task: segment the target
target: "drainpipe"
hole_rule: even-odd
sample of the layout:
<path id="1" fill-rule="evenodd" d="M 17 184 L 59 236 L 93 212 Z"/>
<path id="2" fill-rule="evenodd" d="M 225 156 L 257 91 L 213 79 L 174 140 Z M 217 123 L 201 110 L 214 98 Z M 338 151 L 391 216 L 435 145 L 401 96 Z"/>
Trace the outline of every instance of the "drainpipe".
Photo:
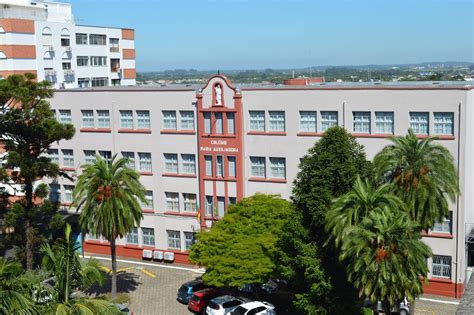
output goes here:
<path id="1" fill-rule="evenodd" d="M 458 259 L 459 245 L 459 215 L 460 217 L 459 208 L 459 192 L 456 198 L 457 217 L 456 215 L 456 263 L 455 268 L 456 266 L 455 281 L 455 298 L 458 298 L 458 275 L 459 263 Z M 460 129 L 461 121 L 461 102 L 459 103 L 458 112 L 458 150 L 457 172 L 458 178 L 459 180 L 460 170 L 460 161 L 461 155 L 460 157 L 461 137 L 461 127 Z"/>

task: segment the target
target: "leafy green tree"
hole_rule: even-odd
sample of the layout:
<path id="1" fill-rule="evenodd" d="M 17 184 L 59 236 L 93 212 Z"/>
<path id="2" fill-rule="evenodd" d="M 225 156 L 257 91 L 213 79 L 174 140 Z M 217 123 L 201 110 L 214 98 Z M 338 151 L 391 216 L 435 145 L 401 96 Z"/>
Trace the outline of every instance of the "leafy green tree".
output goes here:
<path id="1" fill-rule="evenodd" d="M 346 236 L 342 242 L 340 259 L 347 262 L 347 269 L 348 278 L 358 290 L 361 297 L 367 297 L 376 305 L 378 301 L 382 301 L 385 314 L 390 314 L 390 308 L 400 299 L 406 296 L 411 299 L 423 292 L 421 278 L 426 278 L 428 271 L 426 261 L 432 254 L 430 248 L 422 242 L 418 235 L 418 225 L 411 220 L 406 212 L 386 208 L 379 211 L 370 211 L 367 217 L 363 219 L 361 223 L 348 228 Z"/>
<path id="2" fill-rule="evenodd" d="M 372 175 L 371 163 L 366 160 L 364 149 L 343 127 L 334 127 L 327 130 L 322 138 L 309 150 L 307 155 L 303 157 L 293 188 L 292 199 L 294 205 L 290 220 L 284 228 L 284 234 L 281 246 L 284 253 L 281 257 L 281 273 L 295 285 L 296 296 L 295 303 L 299 309 L 308 314 L 317 314 L 327 311 L 331 313 L 353 313 L 356 296 L 354 288 L 347 282 L 344 267 L 339 263 L 334 245 L 324 246 L 330 236 L 324 229 L 326 213 L 330 210 L 332 200 L 350 191 L 357 176 L 369 179 Z"/>
<path id="3" fill-rule="evenodd" d="M 78 253 L 80 247 L 71 237 L 71 226 L 67 224 L 65 230 L 64 240 L 60 240 L 53 246 L 46 243 L 41 247 L 41 251 L 44 255 L 42 264 L 45 269 L 50 271 L 54 278 L 54 285 L 52 293 L 52 301 L 48 303 L 49 309 L 54 314 L 58 315 L 67 314 L 119 314 L 118 309 L 111 303 L 104 300 L 73 297 L 73 293 L 80 289 L 86 289 L 95 283 L 103 284 L 104 280 L 103 275 L 99 269 L 100 265 L 97 260 L 91 259 L 84 264 L 80 259 Z"/>
<path id="4" fill-rule="evenodd" d="M 34 304 L 31 299 L 31 291 L 28 290 L 31 286 L 30 278 L 25 275 L 24 270 L 20 262 L 10 259 L 0 258 L 0 314 L 36 314 L 37 312 Z"/>
<path id="5" fill-rule="evenodd" d="M 235 205 L 230 205 L 224 217 L 209 230 L 198 233 L 197 238 L 198 242 L 192 246 L 189 257 L 192 263 L 206 267 L 206 272 L 203 276 L 203 280 L 210 285 L 221 287 L 227 286 L 236 287 L 251 283 L 255 284 L 264 283 L 277 271 L 276 255 L 279 250 L 277 246 L 283 225 L 290 213 L 289 203 L 285 200 L 273 195 L 257 194 L 243 199 Z"/>
<path id="6" fill-rule="evenodd" d="M 74 134 L 74 127 L 70 124 L 62 124 L 57 121 L 47 101 L 54 93 L 47 82 L 35 83 L 32 75 L 21 76 L 13 75 L 4 80 L 0 80 L 0 135 L 4 141 L 5 148 L 8 153 L 4 167 L 11 172 L 2 171 L 0 180 L 6 183 L 20 185 L 23 196 L 12 205 L 5 216 L 5 222 L 9 225 L 15 226 L 14 242 L 24 251 L 27 270 L 32 270 L 35 263 L 35 254 L 42 241 L 49 237 L 54 230 L 60 228 L 62 223 L 62 217 L 51 202 L 42 200 L 48 195 L 47 186 L 43 184 L 35 186 L 37 180 L 45 177 L 54 178 L 60 175 L 65 175 L 60 172 L 57 164 L 53 163 L 45 154 L 52 143 L 64 140 L 71 139 Z"/>
<path id="7" fill-rule="evenodd" d="M 86 165 L 83 173 L 79 177 L 73 193 L 73 205 L 81 211 L 79 223 L 85 232 L 105 237 L 110 243 L 112 263 L 112 299 L 116 299 L 117 287 L 117 281 L 116 274 L 117 270 L 116 253 L 116 239 L 125 236 L 135 227 L 139 225 L 143 217 L 140 202 L 146 202 L 145 197 L 146 190 L 140 182 L 140 174 L 127 166 L 128 160 L 124 158 L 118 159 L 115 154 L 109 162 L 97 155 L 94 164 Z"/>
<path id="8" fill-rule="evenodd" d="M 437 137 L 430 137 L 420 140 L 410 128 L 407 135 L 391 138 L 392 144 L 387 146 L 375 157 L 374 162 L 377 175 L 382 182 L 393 183 L 397 194 L 406 204 L 412 220 L 419 223 L 421 228 L 427 230 L 433 227 L 434 223 L 440 221 L 449 214 L 448 199 L 454 202 L 458 192 L 458 177 L 453 157 L 447 148 L 434 142 Z"/>
<path id="9" fill-rule="evenodd" d="M 396 209 L 403 209 L 404 205 L 403 201 L 393 194 L 393 189 L 391 184 L 384 184 L 376 187 L 368 180 L 363 181 L 359 176 L 355 182 L 352 190 L 346 194 L 336 199 L 331 208 L 327 213 L 326 218 L 326 229 L 333 237 L 337 248 L 346 237 L 350 227 L 358 224 L 373 211 L 380 211 Z"/>

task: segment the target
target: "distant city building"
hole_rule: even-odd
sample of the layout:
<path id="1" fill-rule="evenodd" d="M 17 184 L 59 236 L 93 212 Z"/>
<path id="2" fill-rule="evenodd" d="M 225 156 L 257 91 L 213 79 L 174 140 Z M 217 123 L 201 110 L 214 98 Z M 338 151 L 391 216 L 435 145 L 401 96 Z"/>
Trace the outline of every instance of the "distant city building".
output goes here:
<path id="1" fill-rule="evenodd" d="M 176 262 L 186 263 L 189 248 L 194 241 L 194 233 L 207 228 L 224 216 L 229 205 L 258 192 L 276 194 L 289 199 L 300 160 L 330 126 L 342 126 L 364 145 L 369 159 L 390 143 L 389 138 L 395 135 L 405 135 L 410 127 L 421 137 L 435 136 L 451 153 L 459 170 L 461 193 L 456 202 L 450 204 L 449 216 L 434 226 L 433 230 L 423 233 L 423 240 L 432 248 L 434 256 L 428 260 L 430 283 L 425 289 L 426 293 L 457 297 L 462 295 L 464 285 L 474 266 L 474 131 L 470 126 L 474 121 L 474 87 L 463 82 L 347 83 L 327 83 L 298 86 L 252 85 L 234 86 L 226 77 L 217 75 L 201 86 L 176 85 L 143 87 L 57 90 L 51 104 L 59 120 L 76 126 L 76 134 L 73 139 L 53 145 L 48 153 L 63 171 L 70 172 L 72 177 L 81 173 L 81 165 L 91 163 L 96 153 L 107 159 L 116 154 L 130 159 L 130 166 L 141 173 L 141 181 L 147 189 L 148 205 L 143 205 L 144 218 L 140 225 L 124 238 L 117 241 L 119 256 L 140 258 L 144 255 L 172 253 Z M 74 183 L 65 178 L 51 184 L 52 195 L 62 202 L 65 211 L 76 215 L 75 209 L 69 208 Z M 85 239 L 84 247 L 87 252 L 109 254 L 110 250 L 105 240 L 89 234 Z"/>
<path id="2" fill-rule="evenodd" d="M 15 74 L 34 73 L 39 81 L 46 80 L 51 82 L 55 88 L 99 87 L 108 86 L 128 86 L 136 84 L 134 30 L 122 28 L 86 26 L 77 25 L 72 14 L 71 4 L 47 1 L 9 0 L 0 0 L 0 78 Z"/>
<path id="3" fill-rule="evenodd" d="M 304 77 L 303 76 L 299 77 L 290 79 L 284 80 L 284 85 L 294 85 L 299 86 L 310 85 L 313 83 L 320 83 L 325 82 L 325 78 L 323 77 Z"/>

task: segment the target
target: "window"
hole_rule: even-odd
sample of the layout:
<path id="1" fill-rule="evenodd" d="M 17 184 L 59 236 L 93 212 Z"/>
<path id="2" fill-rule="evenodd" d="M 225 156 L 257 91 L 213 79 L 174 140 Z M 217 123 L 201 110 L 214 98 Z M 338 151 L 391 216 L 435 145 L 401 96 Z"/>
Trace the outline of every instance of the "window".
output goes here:
<path id="1" fill-rule="evenodd" d="M 376 131 L 374 131 L 378 134 L 393 134 L 394 132 L 394 113 L 392 112 L 375 112 L 376 121 L 376 127 L 375 125 Z"/>
<path id="2" fill-rule="evenodd" d="M 282 132 L 285 131 L 285 112 L 283 111 L 269 111 L 269 127 L 270 131 L 278 131 Z"/>
<path id="3" fill-rule="evenodd" d="M 197 207 L 196 194 L 184 193 L 183 192 L 184 207 L 184 211 L 187 212 L 195 212 L 197 211 Z"/>
<path id="4" fill-rule="evenodd" d="M 181 245 L 180 232 L 178 231 L 171 230 L 167 230 L 168 240 L 168 249 L 172 249 L 179 250 L 181 249 Z"/>
<path id="5" fill-rule="evenodd" d="M 218 134 L 222 134 L 223 132 L 223 115 L 222 113 L 216 112 L 215 115 L 215 133 Z"/>
<path id="6" fill-rule="evenodd" d="M 235 134 L 235 119 L 234 121 L 235 114 L 232 112 L 228 112 L 227 115 L 227 134 Z"/>
<path id="7" fill-rule="evenodd" d="M 434 115 L 434 131 L 436 135 L 453 135 L 454 133 L 453 123 L 454 119 L 454 113 L 449 113 L 435 112 Z"/>
<path id="8" fill-rule="evenodd" d="M 152 228 L 142 228 L 143 245 L 146 246 L 155 246 L 155 242 L 154 229 Z"/>
<path id="9" fill-rule="evenodd" d="M 213 202 L 213 196 L 206 196 L 205 201 L 205 215 L 208 216 L 213 216 L 213 207 L 214 209 Z"/>
<path id="10" fill-rule="evenodd" d="M 74 163 L 73 150 L 71 150 L 67 149 L 69 150 L 62 150 L 63 160 L 63 166 L 69 168 L 74 168 Z"/>
<path id="11" fill-rule="evenodd" d="M 91 82 L 91 86 L 94 87 L 101 87 L 108 86 L 108 78 L 104 77 L 100 77 L 98 78 L 92 78 Z"/>
<path id="12" fill-rule="evenodd" d="M 210 134 L 211 132 L 211 113 L 209 112 L 205 112 L 203 113 L 204 119 L 204 131 L 206 134 Z"/>
<path id="13" fill-rule="evenodd" d="M 234 156 L 229 156 L 228 159 L 228 176 L 231 177 L 235 177 L 236 175 L 236 157 Z"/>
<path id="14" fill-rule="evenodd" d="M 93 66 L 107 66 L 107 57 L 103 56 L 91 56 L 90 59 L 90 65 Z"/>
<path id="15" fill-rule="evenodd" d="M 225 197 L 219 196 L 217 198 L 217 204 L 218 202 L 217 209 L 217 213 L 218 217 L 223 217 L 225 213 Z"/>
<path id="16" fill-rule="evenodd" d="M 316 111 L 300 111 L 300 131 L 303 132 L 317 132 L 316 125 Z"/>
<path id="17" fill-rule="evenodd" d="M 70 185 L 64 185 L 64 191 L 65 189 L 64 198 L 63 202 L 67 203 L 71 203 L 73 200 L 73 194 L 74 186 Z"/>
<path id="18" fill-rule="evenodd" d="M 414 132 L 415 134 L 419 134 L 428 135 L 429 131 L 429 113 L 427 112 L 410 112 L 410 127 Z"/>
<path id="19" fill-rule="evenodd" d="M 167 192 L 165 193 L 166 197 L 166 210 L 173 211 L 179 211 L 179 194 L 174 192 Z"/>
<path id="20" fill-rule="evenodd" d="M 85 128 L 93 128 L 95 127 L 94 122 L 94 114 L 92 110 L 83 110 L 81 111 L 82 115 L 82 127 Z"/>
<path id="21" fill-rule="evenodd" d="M 127 244 L 131 244 L 138 245 L 138 230 L 135 226 L 134 228 L 132 228 L 130 232 L 126 234 L 126 242 Z"/>
<path id="22" fill-rule="evenodd" d="M 178 172 L 178 159 L 177 154 L 170 154 L 166 153 L 164 154 L 165 162 L 165 172 L 168 173 L 177 174 Z"/>
<path id="23" fill-rule="evenodd" d="M 89 44 L 92 45 L 106 45 L 106 35 L 90 34 L 89 37 Z"/>
<path id="24" fill-rule="evenodd" d="M 180 111 L 181 121 L 181 129 L 186 130 L 194 130 L 194 112 L 190 111 Z"/>
<path id="25" fill-rule="evenodd" d="M 97 120 L 98 124 L 98 128 L 110 128 L 110 119 L 109 110 L 97 110 L 97 114 L 98 118 Z"/>
<path id="26" fill-rule="evenodd" d="M 120 113 L 120 128 L 125 129 L 132 129 L 134 128 L 133 123 L 133 111 L 129 110 L 121 110 Z"/>
<path id="27" fill-rule="evenodd" d="M 84 150 L 85 162 L 85 164 L 90 164 L 94 163 L 95 159 L 96 152 L 93 150 Z"/>
<path id="28" fill-rule="evenodd" d="M 88 64 L 89 58 L 86 56 L 77 56 L 77 66 L 80 67 L 88 66 Z"/>
<path id="29" fill-rule="evenodd" d="M 88 36 L 87 34 L 77 33 L 76 36 L 76 44 L 79 45 L 87 45 L 88 41 Z"/>
<path id="30" fill-rule="evenodd" d="M 142 172 L 152 172 L 152 164 L 151 153 L 146 153 L 140 152 L 138 153 L 139 161 L 139 170 Z"/>
<path id="31" fill-rule="evenodd" d="M 211 177 L 213 176 L 212 169 L 212 156 L 206 155 L 205 158 L 206 175 L 207 176 Z"/>
<path id="32" fill-rule="evenodd" d="M 81 88 L 85 88 L 90 87 L 90 80 L 86 78 L 78 78 L 78 86 Z"/>
<path id="33" fill-rule="evenodd" d="M 441 222 L 436 222 L 433 227 L 432 232 L 439 233 L 446 233 L 451 234 L 452 232 L 452 211 L 450 211 L 448 217 L 444 218 Z"/>
<path id="34" fill-rule="evenodd" d="M 120 70 L 120 59 L 115 58 L 111 58 L 110 61 L 110 66 L 111 72 L 116 73 L 118 73 Z"/>
<path id="35" fill-rule="evenodd" d="M 49 187 L 49 198 L 51 202 L 56 202 L 60 201 L 60 195 L 61 197 L 60 190 L 60 185 L 58 184 L 50 184 Z"/>
<path id="36" fill-rule="evenodd" d="M 59 163 L 59 156 L 58 149 L 48 149 L 48 156 L 50 159 L 52 163 L 60 164 Z"/>
<path id="37" fill-rule="evenodd" d="M 174 111 L 163 111 L 163 128 L 169 130 L 175 130 L 177 129 L 176 118 L 176 112 Z"/>
<path id="38" fill-rule="evenodd" d="M 186 174 L 195 174 L 195 155 L 191 154 L 183 154 L 181 155 L 182 159 L 182 172 Z"/>
<path id="39" fill-rule="evenodd" d="M 65 124 L 70 124 L 72 123 L 71 112 L 70 110 L 59 110 L 59 119 L 60 123 Z"/>
<path id="40" fill-rule="evenodd" d="M 62 69 L 65 70 L 71 70 L 71 62 L 62 62 Z"/>
<path id="41" fill-rule="evenodd" d="M 265 177 L 265 158 L 263 157 L 250 157 L 251 167 L 251 176 L 254 177 Z"/>
<path id="42" fill-rule="evenodd" d="M 69 47 L 70 45 L 70 41 L 69 37 L 66 38 L 64 37 L 60 39 L 61 43 L 61 46 L 64 47 Z"/>
<path id="43" fill-rule="evenodd" d="M 109 38 L 110 52 L 119 52 L 119 39 L 117 38 Z"/>
<path id="44" fill-rule="evenodd" d="M 337 126 L 338 122 L 338 113 L 335 111 L 322 111 L 321 114 L 321 131 L 323 132 L 330 128 L 334 126 Z"/>
<path id="45" fill-rule="evenodd" d="M 451 277 L 451 256 L 450 256 L 433 255 L 432 260 L 432 273 L 433 277 L 443 278 L 450 279 Z"/>
<path id="46" fill-rule="evenodd" d="M 137 128 L 140 129 L 150 129 L 150 115 L 149 111 L 136 111 L 137 115 Z"/>
<path id="47" fill-rule="evenodd" d="M 358 133 L 370 134 L 371 130 L 370 129 L 370 112 L 353 112 L 353 132 Z"/>
<path id="48" fill-rule="evenodd" d="M 121 152 L 123 157 L 127 159 L 128 159 L 128 161 L 127 166 L 132 169 L 135 169 L 135 163 L 134 152 L 129 152 L 123 151 L 125 152 Z"/>
<path id="49" fill-rule="evenodd" d="M 191 247 L 195 242 L 195 233 L 193 232 L 184 232 L 185 240 L 185 250 L 189 250 Z"/>
<path id="50" fill-rule="evenodd" d="M 265 131 L 265 112 L 263 111 L 251 111 L 249 112 L 250 116 L 250 130 L 255 131 Z"/>
<path id="51" fill-rule="evenodd" d="M 285 163 L 285 158 L 274 158 L 270 157 L 270 177 L 275 178 L 286 178 Z"/>
<path id="52" fill-rule="evenodd" d="M 236 197 L 229 197 L 228 203 L 231 204 L 236 204 Z"/>
<path id="53" fill-rule="evenodd" d="M 99 151 L 99 155 L 102 159 L 106 161 L 106 163 L 110 163 L 112 158 L 112 154 L 111 151 Z"/>
<path id="54" fill-rule="evenodd" d="M 223 161 L 223 156 L 216 156 L 216 175 L 217 177 L 221 177 L 224 176 Z"/>
<path id="55" fill-rule="evenodd" d="M 146 202 L 141 202 L 141 207 L 145 209 L 153 209 L 153 191 L 147 190 L 145 194 L 145 196 Z"/>

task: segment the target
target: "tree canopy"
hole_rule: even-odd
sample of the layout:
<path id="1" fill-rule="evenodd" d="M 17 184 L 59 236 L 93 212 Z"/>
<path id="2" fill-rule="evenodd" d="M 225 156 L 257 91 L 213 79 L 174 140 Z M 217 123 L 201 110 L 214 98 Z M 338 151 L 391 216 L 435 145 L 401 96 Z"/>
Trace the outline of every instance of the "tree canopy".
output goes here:
<path id="1" fill-rule="evenodd" d="M 189 257 L 191 262 L 207 268 L 202 278 L 207 284 L 219 287 L 236 287 L 252 283 L 264 283 L 277 271 L 276 256 L 278 249 L 277 244 L 280 238 L 282 228 L 290 213 L 290 206 L 287 201 L 274 195 L 257 194 L 243 199 L 235 205 L 231 205 L 222 220 L 218 222 L 208 231 L 202 231 L 197 234 L 197 243 L 192 246 Z"/>

